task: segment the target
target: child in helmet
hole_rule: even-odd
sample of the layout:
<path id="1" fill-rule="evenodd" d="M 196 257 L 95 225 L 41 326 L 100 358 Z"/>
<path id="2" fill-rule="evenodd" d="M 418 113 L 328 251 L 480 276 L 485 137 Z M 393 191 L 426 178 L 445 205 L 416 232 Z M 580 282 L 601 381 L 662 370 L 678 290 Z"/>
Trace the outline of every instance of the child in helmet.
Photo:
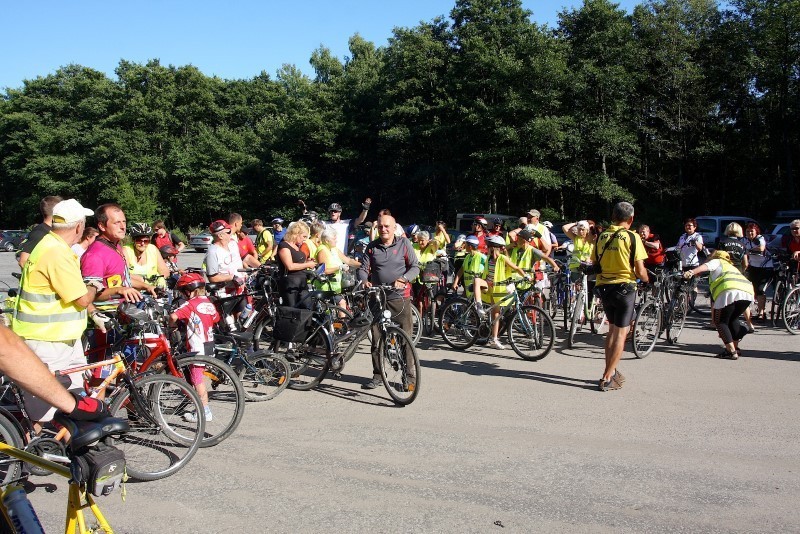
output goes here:
<path id="1" fill-rule="evenodd" d="M 186 349 L 190 352 L 197 353 L 201 355 L 214 356 L 214 343 L 213 326 L 221 319 L 214 305 L 205 295 L 205 281 L 202 275 L 196 272 L 189 272 L 182 275 L 176 283 L 176 288 L 185 296 L 186 301 L 175 310 L 170 316 L 171 324 L 183 323 L 186 328 Z M 190 380 L 201 399 L 204 407 L 206 421 L 211 421 L 213 416 L 209 405 L 208 394 L 203 375 L 204 365 L 193 365 L 190 369 Z M 184 418 L 190 421 L 196 420 L 197 415 L 191 412 L 184 414 Z"/>

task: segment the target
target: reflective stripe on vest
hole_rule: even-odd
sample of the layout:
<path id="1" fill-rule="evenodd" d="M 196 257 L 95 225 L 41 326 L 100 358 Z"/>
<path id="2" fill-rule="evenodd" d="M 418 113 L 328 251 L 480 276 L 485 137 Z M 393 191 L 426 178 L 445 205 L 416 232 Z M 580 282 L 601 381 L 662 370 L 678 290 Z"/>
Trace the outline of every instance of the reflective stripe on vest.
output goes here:
<path id="1" fill-rule="evenodd" d="M 51 233 L 46 235 L 34 249 L 24 267 L 21 280 L 20 289 L 12 319 L 12 330 L 22 338 L 43 341 L 59 341 L 79 339 L 87 325 L 87 311 L 71 303 L 65 303 L 59 299 L 57 294 L 51 291 L 39 293 L 27 286 L 30 271 L 43 256 L 51 253 L 55 247 L 63 247 L 73 253 L 65 242 Z"/>
<path id="2" fill-rule="evenodd" d="M 716 300 L 723 291 L 730 290 L 740 290 L 750 295 L 754 294 L 753 285 L 736 267 L 724 260 L 720 260 L 722 270 L 722 274 L 710 283 L 710 287 L 712 299 Z"/>

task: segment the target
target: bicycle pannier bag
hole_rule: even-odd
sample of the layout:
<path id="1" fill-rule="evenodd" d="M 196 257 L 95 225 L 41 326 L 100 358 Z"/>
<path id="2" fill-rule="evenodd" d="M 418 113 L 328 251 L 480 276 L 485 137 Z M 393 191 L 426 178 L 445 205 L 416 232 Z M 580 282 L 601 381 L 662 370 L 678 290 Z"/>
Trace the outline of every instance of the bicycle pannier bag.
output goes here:
<path id="1" fill-rule="evenodd" d="M 273 329 L 273 338 L 280 341 L 289 342 L 299 342 L 305 340 L 307 328 L 310 324 L 313 313 L 311 310 L 300 309 L 286 306 L 277 307 L 275 325 Z"/>
<path id="2" fill-rule="evenodd" d="M 101 443 L 89 448 L 88 452 L 76 457 L 82 480 L 86 482 L 86 491 L 97 497 L 109 495 L 122 484 L 126 465 L 124 453 L 115 447 Z"/>

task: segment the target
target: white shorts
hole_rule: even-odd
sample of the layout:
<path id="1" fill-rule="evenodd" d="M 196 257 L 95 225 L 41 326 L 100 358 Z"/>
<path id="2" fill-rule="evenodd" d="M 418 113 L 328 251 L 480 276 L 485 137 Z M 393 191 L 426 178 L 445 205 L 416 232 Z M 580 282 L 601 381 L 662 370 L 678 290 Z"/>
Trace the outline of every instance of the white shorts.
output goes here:
<path id="1" fill-rule="evenodd" d="M 52 372 L 86 364 L 87 362 L 81 341 L 77 340 L 72 344 L 56 342 L 33 340 L 24 340 L 28 346 L 48 367 Z M 25 407 L 31 419 L 35 421 L 51 421 L 56 409 L 49 404 L 25 391 L 23 396 Z M 58 379 L 66 388 L 72 390 L 78 390 L 83 388 L 83 373 L 75 373 Z"/>

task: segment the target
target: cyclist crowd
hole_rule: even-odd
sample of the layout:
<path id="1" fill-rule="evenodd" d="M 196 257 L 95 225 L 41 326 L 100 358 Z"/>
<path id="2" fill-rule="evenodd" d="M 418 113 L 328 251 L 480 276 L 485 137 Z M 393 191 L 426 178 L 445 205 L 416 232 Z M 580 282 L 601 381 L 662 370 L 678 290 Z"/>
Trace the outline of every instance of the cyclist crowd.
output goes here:
<path id="1" fill-rule="evenodd" d="M 765 288 L 771 278 L 773 258 L 757 225 L 730 224 L 710 256 L 694 219 L 687 219 L 677 244 L 669 249 L 647 224 L 633 231 L 633 206 L 624 202 L 615 204 L 608 229 L 588 219 L 562 225 L 569 243 L 558 243 L 549 221 L 540 222 L 540 212 L 532 209 L 524 214 L 515 228 L 504 228 L 501 219 L 475 218 L 469 235 L 458 235 L 452 242 L 444 221 L 437 221 L 432 232 L 397 224 L 389 210 L 381 210 L 372 221 L 368 219 L 372 200 L 366 198 L 356 218 L 343 219 L 341 204 L 331 203 L 325 221 L 301 202 L 302 216 L 288 224 L 279 216 L 271 220 L 271 231 L 259 218 L 250 222 L 257 235 L 252 242 L 243 231 L 243 216 L 233 213 L 208 225 L 213 240 L 206 253 L 204 267 L 207 280 L 224 286 L 224 295 L 240 295 L 244 286 L 243 269 L 274 261 L 279 272 L 279 289 L 284 305 L 302 307 L 309 305 L 306 271 L 324 263 L 327 280 L 323 289 L 341 294 L 344 278 L 356 278 L 366 284 L 391 284 L 396 288 L 387 303 L 401 327 L 411 334 L 411 306 L 425 293 L 424 274 L 437 265 L 443 287 L 452 273 L 451 289 L 462 287 L 467 295 L 473 294 L 480 314 L 490 304 L 492 317 L 498 314 L 508 290 L 501 282 L 514 275 L 525 279 L 522 289 L 533 288 L 545 300 L 549 283 L 547 272 L 561 269 L 554 259 L 555 251 L 567 249 L 570 254 L 566 267 L 577 275 L 582 270 L 594 270 L 593 283 L 609 321 L 605 369 L 599 384 L 601 390 L 620 389 L 625 378 L 616 370 L 633 317 L 636 281 L 648 282 L 648 271 L 662 267 L 671 252 L 678 255 L 687 278 L 708 271 L 714 308 L 713 322 L 725 347 L 722 357 L 737 359 L 741 338 L 755 329 L 748 314 L 750 301 L 758 303 L 754 319 L 765 318 Z M 86 362 L 81 340 L 88 323 L 90 343 L 104 338 L 110 319 L 109 314 L 118 300 L 138 302 L 143 292 L 153 293 L 172 276 L 187 290 L 187 299 L 200 299 L 174 316 L 198 333 L 199 339 L 191 341 L 193 350 L 203 352 L 211 321 L 198 312 L 204 279 L 195 275 L 182 281 L 176 257 L 186 247 L 179 236 L 168 231 L 163 221 L 129 224 L 120 205 L 105 203 L 92 212 L 75 201 L 52 196 L 41 201 L 42 220 L 23 245 L 19 259 L 22 272 L 11 328 L 52 371 Z M 800 220 L 794 220 L 783 247 L 795 262 L 800 258 Z M 365 387 L 378 388 L 377 347 L 373 346 L 374 377 Z M 490 342 L 498 349 L 505 348 L 498 338 L 498 321 L 493 321 Z M 36 412 L 38 420 L 45 421 L 53 415 L 48 404 Z M 87 226 L 87 217 L 94 217 L 97 228 Z M 452 263 L 443 259 L 452 247 Z M 243 299 L 237 314 L 246 312 Z M 746 327 L 737 321 L 744 314 Z M 128 234 L 132 243 L 122 244 Z"/>

